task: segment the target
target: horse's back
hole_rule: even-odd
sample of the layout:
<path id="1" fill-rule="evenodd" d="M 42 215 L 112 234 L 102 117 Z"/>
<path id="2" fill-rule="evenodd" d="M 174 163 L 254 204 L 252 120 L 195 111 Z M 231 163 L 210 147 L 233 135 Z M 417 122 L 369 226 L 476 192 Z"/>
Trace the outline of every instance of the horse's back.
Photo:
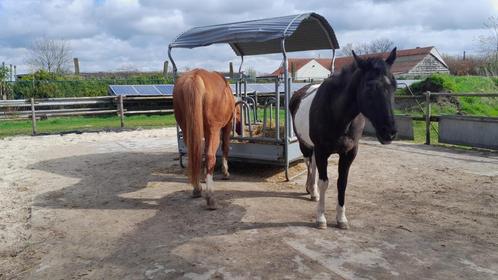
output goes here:
<path id="1" fill-rule="evenodd" d="M 202 69 L 195 69 L 181 75 L 175 84 L 173 92 L 173 103 L 176 117 L 181 123 L 181 119 L 188 118 L 189 111 L 185 103 L 188 97 L 193 98 L 191 95 L 199 94 L 202 95 L 204 122 L 210 125 L 222 127 L 230 121 L 233 114 L 235 103 L 235 99 L 228 83 L 224 77 L 218 72 L 212 72 Z M 193 90 L 193 83 L 197 83 L 197 90 Z"/>

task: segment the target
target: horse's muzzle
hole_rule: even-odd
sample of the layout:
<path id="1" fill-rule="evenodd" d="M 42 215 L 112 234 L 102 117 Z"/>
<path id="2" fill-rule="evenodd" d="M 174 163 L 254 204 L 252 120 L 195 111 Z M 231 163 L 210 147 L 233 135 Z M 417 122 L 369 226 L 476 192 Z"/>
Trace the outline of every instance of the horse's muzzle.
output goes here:
<path id="1" fill-rule="evenodd" d="M 397 130 L 395 129 L 385 129 L 379 134 L 380 133 L 376 133 L 376 135 L 378 139 L 381 144 L 389 144 L 395 139 L 397 134 Z"/>

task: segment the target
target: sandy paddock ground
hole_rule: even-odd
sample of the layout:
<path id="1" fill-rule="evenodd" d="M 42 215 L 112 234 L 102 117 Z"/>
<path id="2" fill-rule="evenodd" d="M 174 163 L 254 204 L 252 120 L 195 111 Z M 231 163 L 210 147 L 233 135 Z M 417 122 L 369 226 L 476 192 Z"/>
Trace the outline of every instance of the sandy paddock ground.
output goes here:
<path id="1" fill-rule="evenodd" d="M 347 279 L 498 279 L 498 154 L 466 151 L 399 142 L 384 147 L 372 140 L 363 140 L 357 160 L 352 165 L 346 199 L 350 230 L 334 229 L 336 189 L 334 184 L 328 190 L 326 206 L 330 227 L 325 230 L 314 229 L 315 202 L 310 202 L 304 192 L 304 175 L 291 182 L 282 182 L 281 170 L 266 166 L 231 164 L 232 180 L 222 182 L 216 174 L 216 195 L 221 208 L 215 211 L 206 211 L 204 199 L 190 199 L 190 188 L 176 158 L 175 128 L 114 133 L 93 133 L 77 135 L 8 138 L 0 141 L 0 279 Z M 332 157 L 329 166 L 331 182 L 336 180 L 337 157 Z M 302 169 L 302 163 L 293 169 Z"/>

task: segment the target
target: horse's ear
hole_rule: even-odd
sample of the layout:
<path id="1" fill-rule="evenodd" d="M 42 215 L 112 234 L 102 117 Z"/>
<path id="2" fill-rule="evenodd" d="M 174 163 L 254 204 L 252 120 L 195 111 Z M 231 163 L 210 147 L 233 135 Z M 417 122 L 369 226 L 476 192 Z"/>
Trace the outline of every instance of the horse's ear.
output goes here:
<path id="1" fill-rule="evenodd" d="M 385 62 L 391 67 L 394 62 L 396 58 L 396 49 L 398 48 L 394 47 L 389 56 L 386 60 Z"/>
<path id="2" fill-rule="evenodd" d="M 364 60 L 357 56 L 355 52 L 353 51 L 355 50 L 352 50 L 352 54 L 355 62 L 357 66 L 361 69 L 365 68 L 365 64 Z"/>

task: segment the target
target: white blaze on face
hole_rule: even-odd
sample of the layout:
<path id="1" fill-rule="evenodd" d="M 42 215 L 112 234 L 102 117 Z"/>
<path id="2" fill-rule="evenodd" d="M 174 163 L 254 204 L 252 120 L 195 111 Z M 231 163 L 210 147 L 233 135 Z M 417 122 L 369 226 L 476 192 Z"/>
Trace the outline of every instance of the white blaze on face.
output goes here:
<path id="1" fill-rule="evenodd" d="M 317 90 L 320 85 L 311 85 L 307 91 L 308 95 L 303 99 L 301 100 L 294 119 L 296 131 L 296 133 L 299 137 L 301 141 L 303 141 L 305 145 L 309 147 L 313 147 L 314 145 L 310 138 L 309 132 L 310 130 L 310 125 L 309 114 L 311 105 L 313 100 L 316 95 Z"/>

